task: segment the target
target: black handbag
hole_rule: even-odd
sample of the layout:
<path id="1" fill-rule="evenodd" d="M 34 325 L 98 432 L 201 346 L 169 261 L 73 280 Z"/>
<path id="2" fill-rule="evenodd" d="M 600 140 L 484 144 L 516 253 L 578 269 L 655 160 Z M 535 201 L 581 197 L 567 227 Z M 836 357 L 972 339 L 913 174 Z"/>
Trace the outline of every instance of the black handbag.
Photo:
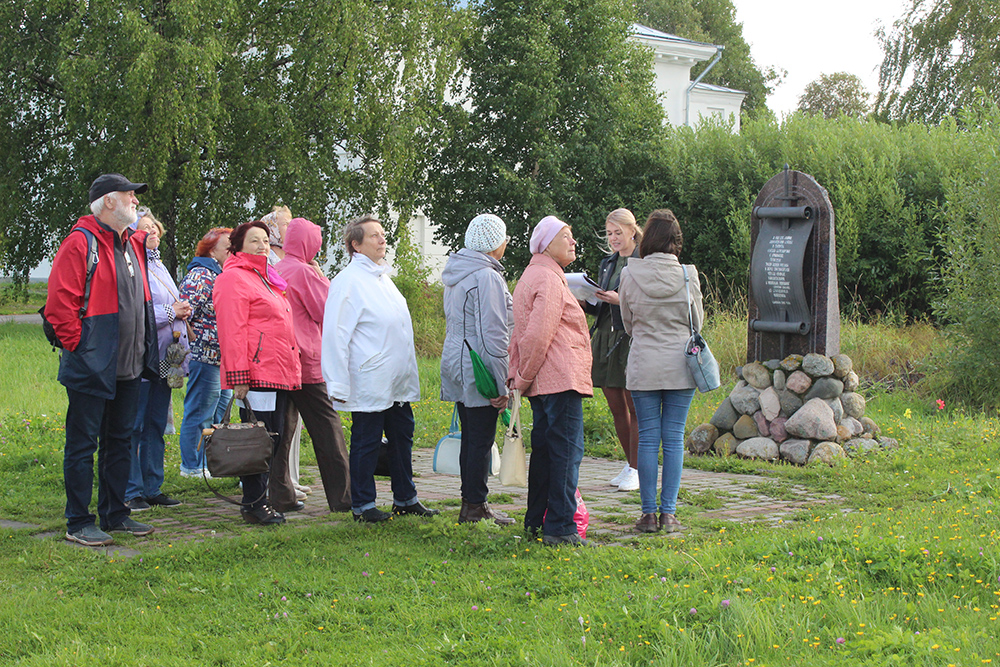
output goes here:
<path id="1" fill-rule="evenodd" d="M 263 422 L 257 420 L 248 402 L 244 400 L 250 421 L 242 423 L 230 423 L 233 398 L 227 407 L 222 423 L 203 430 L 201 442 L 198 447 L 204 446 L 205 450 L 207 469 L 212 477 L 236 477 L 256 475 L 269 472 L 274 449 L 273 434 L 268 432 Z M 208 484 L 216 496 L 231 503 L 247 507 L 260 500 L 259 498 L 251 503 L 238 503 L 220 494 Z"/>

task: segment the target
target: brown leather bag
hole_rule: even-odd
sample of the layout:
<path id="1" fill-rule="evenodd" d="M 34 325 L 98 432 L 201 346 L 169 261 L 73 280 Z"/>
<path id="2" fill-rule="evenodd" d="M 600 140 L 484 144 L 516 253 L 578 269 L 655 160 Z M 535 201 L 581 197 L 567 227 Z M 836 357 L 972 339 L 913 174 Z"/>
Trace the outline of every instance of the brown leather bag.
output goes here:
<path id="1" fill-rule="evenodd" d="M 234 399 L 231 399 L 221 424 L 217 424 L 211 429 L 203 430 L 202 443 L 205 447 L 207 468 L 212 477 L 238 477 L 265 473 L 269 472 L 273 449 L 272 434 L 267 431 L 263 422 L 257 420 L 251 408 L 247 405 L 250 421 L 245 423 L 229 423 Z"/>

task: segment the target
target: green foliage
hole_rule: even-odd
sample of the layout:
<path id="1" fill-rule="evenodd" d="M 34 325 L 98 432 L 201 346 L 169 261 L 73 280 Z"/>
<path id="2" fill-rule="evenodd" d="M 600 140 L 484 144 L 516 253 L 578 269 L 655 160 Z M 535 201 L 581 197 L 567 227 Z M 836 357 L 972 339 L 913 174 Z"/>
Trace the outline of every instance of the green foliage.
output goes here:
<path id="1" fill-rule="evenodd" d="M 663 113 L 653 94 L 650 55 L 628 38 L 632 12 L 625 0 L 545 0 L 527 5 L 509 0 L 486 0 L 475 5 L 477 27 L 461 55 L 469 77 L 468 84 L 447 111 L 450 134 L 440 155 L 436 156 L 429 177 L 426 206 L 428 216 L 438 224 L 437 238 L 454 248 L 459 247 L 470 218 L 487 211 L 503 217 L 512 240 L 507 251 L 507 264 L 516 267 L 527 265 L 530 233 L 534 224 L 545 215 L 556 214 L 578 227 L 577 236 L 588 265 L 596 266 L 600 259 L 596 234 L 608 211 L 622 204 L 649 203 L 661 140 Z"/>
<path id="2" fill-rule="evenodd" d="M 863 118 L 869 111 L 868 94 L 860 77 L 844 72 L 838 72 L 829 75 L 823 74 L 816 80 L 808 84 L 799 100 L 798 110 L 811 115 L 817 114 L 829 119 L 844 115 L 856 118 Z"/>
<path id="3" fill-rule="evenodd" d="M 898 313 L 908 317 L 928 313 L 937 286 L 932 277 L 938 230 L 938 211 L 945 201 L 947 180 L 968 170 L 972 156 L 989 148 L 991 137 L 973 128 L 962 128 L 951 122 L 932 127 L 917 125 L 896 126 L 841 117 L 833 120 L 796 114 L 780 124 L 770 119 L 755 119 L 743 124 L 739 136 L 720 123 L 671 130 L 664 154 L 664 168 L 651 176 L 661 192 L 658 204 L 675 210 L 685 234 L 684 260 L 696 263 L 725 304 L 733 293 L 745 292 L 749 252 L 749 220 L 754 198 L 761 187 L 785 165 L 813 176 L 828 192 L 834 209 L 841 303 L 850 309 L 854 303 L 866 314 Z M 645 210 L 635 209 L 640 219 Z"/>
<path id="4" fill-rule="evenodd" d="M 980 153 L 970 158 L 969 168 L 949 180 L 944 218 L 945 224 L 941 234 L 942 260 L 940 265 L 941 297 L 935 304 L 935 314 L 947 325 L 945 341 L 936 348 L 931 367 L 937 371 L 925 386 L 928 392 L 984 406 L 1000 407 L 1000 360 L 997 355 L 1000 344 L 1000 203 L 1000 109 L 994 104 L 975 113 L 967 113 L 962 119 L 985 135 L 993 137 L 992 145 L 985 145 Z"/>
<path id="5" fill-rule="evenodd" d="M 29 0 L 0 7 L 0 51 L 5 63 L 0 112 L 9 122 L 0 127 L 0 154 L 6 176 L 0 180 L 0 204 L 18 214 L 18 224 L 6 228 L 2 269 L 20 279 L 57 245 L 77 216 L 87 211 L 86 189 L 97 174 L 114 170 L 151 185 L 143 200 L 167 227 L 162 249 L 171 270 L 192 254 L 195 242 L 212 226 L 234 226 L 280 200 L 294 204 L 296 213 L 315 220 L 340 222 L 359 212 L 412 211 L 417 186 L 433 148 L 428 138 L 440 124 L 440 108 L 446 85 L 455 73 L 455 55 L 466 15 L 447 0 L 368 2 L 364 0 L 324 0 L 313 3 L 278 3 L 243 0 L 144 0 L 124 6 L 104 0 L 75 3 Z"/>
<path id="6" fill-rule="evenodd" d="M 652 28 L 693 40 L 725 46 L 723 58 L 712 68 L 702 81 L 747 92 L 742 111 L 747 118 L 771 114 L 766 105 L 766 97 L 785 75 L 771 67 L 763 70 L 752 59 L 749 46 L 743 37 L 742 24 L 736 21 L 735 7 L 732 0 L 636 0 L 636 9 L 639 22 Z M 691 79 L 695 79 L 709 63 L 701 63 L 692 68 Z"/>
<path id="7" fill-rule="evenodd" d="M 392 280 L 406 300 L 413 324 L 415 344 L 418 356 L 433 357 L 440 358 L 445 332 L 445 324 L 443 310 L 443 286 L 439 283 L 429 283 L 430 272 L 425 263 L 419 249 L 413 242 L 409 228 L 401 224 L 398 229 L 397 242 L 392 263 L 396 271 Z"/>
<path id="8" fill-rule="evenodd" d="M 1000 101 L 1000 69 L 996 46 L 1000 39 L 1000 4 L 995 0 L 911 0 L 904 16 L 893 24 L 891 31 L 882 30 L 879 35 L 885 55 L 880 71 L 880 90 L 876 104 L 876 113 L 892 119 L 936 123 L 974 102 L 977 95 L 984 94 L 994 102 Z"/>

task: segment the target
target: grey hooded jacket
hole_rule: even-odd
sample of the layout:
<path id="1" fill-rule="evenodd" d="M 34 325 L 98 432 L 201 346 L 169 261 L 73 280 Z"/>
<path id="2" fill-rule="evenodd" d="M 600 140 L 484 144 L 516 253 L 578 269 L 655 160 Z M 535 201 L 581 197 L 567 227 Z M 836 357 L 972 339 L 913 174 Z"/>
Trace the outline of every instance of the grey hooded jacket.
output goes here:
<path id="1" fill-rule="evenodd" d="M 692 265 L 687 265 L 690 289 L 686 293 L 683 269 L 676 256 L 664 253 L 653 253 L 643 258 L 633 258 L 622 272 L 619 288 L 622 316 L 625 329 L 632 337 L 627 366 L 626 386 L 629 391 L 693 389 L 696 385 L 685 360 L 684 349 L 690 333 L 687 293 L 690 293 L 695 330 L 700 330 L 704 315 L 698 270 Z"/>
<path id="2" fill-rule="evenodd" d="M 445 401 L 462 402 L 466 407 L 485 407 L 490 402 L 477 391 L 471 360 L 465 341 L 480 355 L 496 381 L 499 395 L 508 394 L 505 384 L 508 370 L 508 344 L 513 320 L 512 299 L 502 274 L 502 266 L 498 261 L 481 252 L 464 249 L 450 255 L 442 274 L 446 331 L 441 360 L 441 399 Z"/>

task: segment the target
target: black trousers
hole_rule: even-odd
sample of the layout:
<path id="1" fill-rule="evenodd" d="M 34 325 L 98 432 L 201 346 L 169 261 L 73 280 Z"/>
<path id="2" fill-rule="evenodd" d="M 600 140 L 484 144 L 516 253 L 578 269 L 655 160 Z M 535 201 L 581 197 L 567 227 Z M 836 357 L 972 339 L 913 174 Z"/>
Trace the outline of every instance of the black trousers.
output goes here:
<path id="1" fill-rule="evenodd" d="M 272 466 L 277 455 L 278 447 L 284 428 L 284 420 L 288 397 L 288 392 L 283 390 L 276 390 L 275 411 L 260 411 L 254 410 L 254 417 L 263 422 L 268 431 L 277 435 L 271 437 L 275 453 L 272 457 Z M 250 505 L 249 509 L 258 509 L 267 503 L 266 493 L 268 488 L 268 473 L 262 473 L 257 475 L 244 476 L 240 477 L 243 487 L 243 495 L 242 502 Z M 242 407 L 240 413 L 241 420 L 245 421 L 249 420 L 249 413 Z M 287 468 L 287 450 L 285 456 Z"/>
<path id="2" fill-rule="evenodd" d="M 495 439 L 499 411 L 492 406 L 476 407 L 467 407 L 459 401 L 457 406 L 461 427 L 460 467 L 461 471 L 461 496 L 467 503 L 478 504 L 486 502 L 488 491 L 488 478 L 491 461 L 491 452 Z"/>

